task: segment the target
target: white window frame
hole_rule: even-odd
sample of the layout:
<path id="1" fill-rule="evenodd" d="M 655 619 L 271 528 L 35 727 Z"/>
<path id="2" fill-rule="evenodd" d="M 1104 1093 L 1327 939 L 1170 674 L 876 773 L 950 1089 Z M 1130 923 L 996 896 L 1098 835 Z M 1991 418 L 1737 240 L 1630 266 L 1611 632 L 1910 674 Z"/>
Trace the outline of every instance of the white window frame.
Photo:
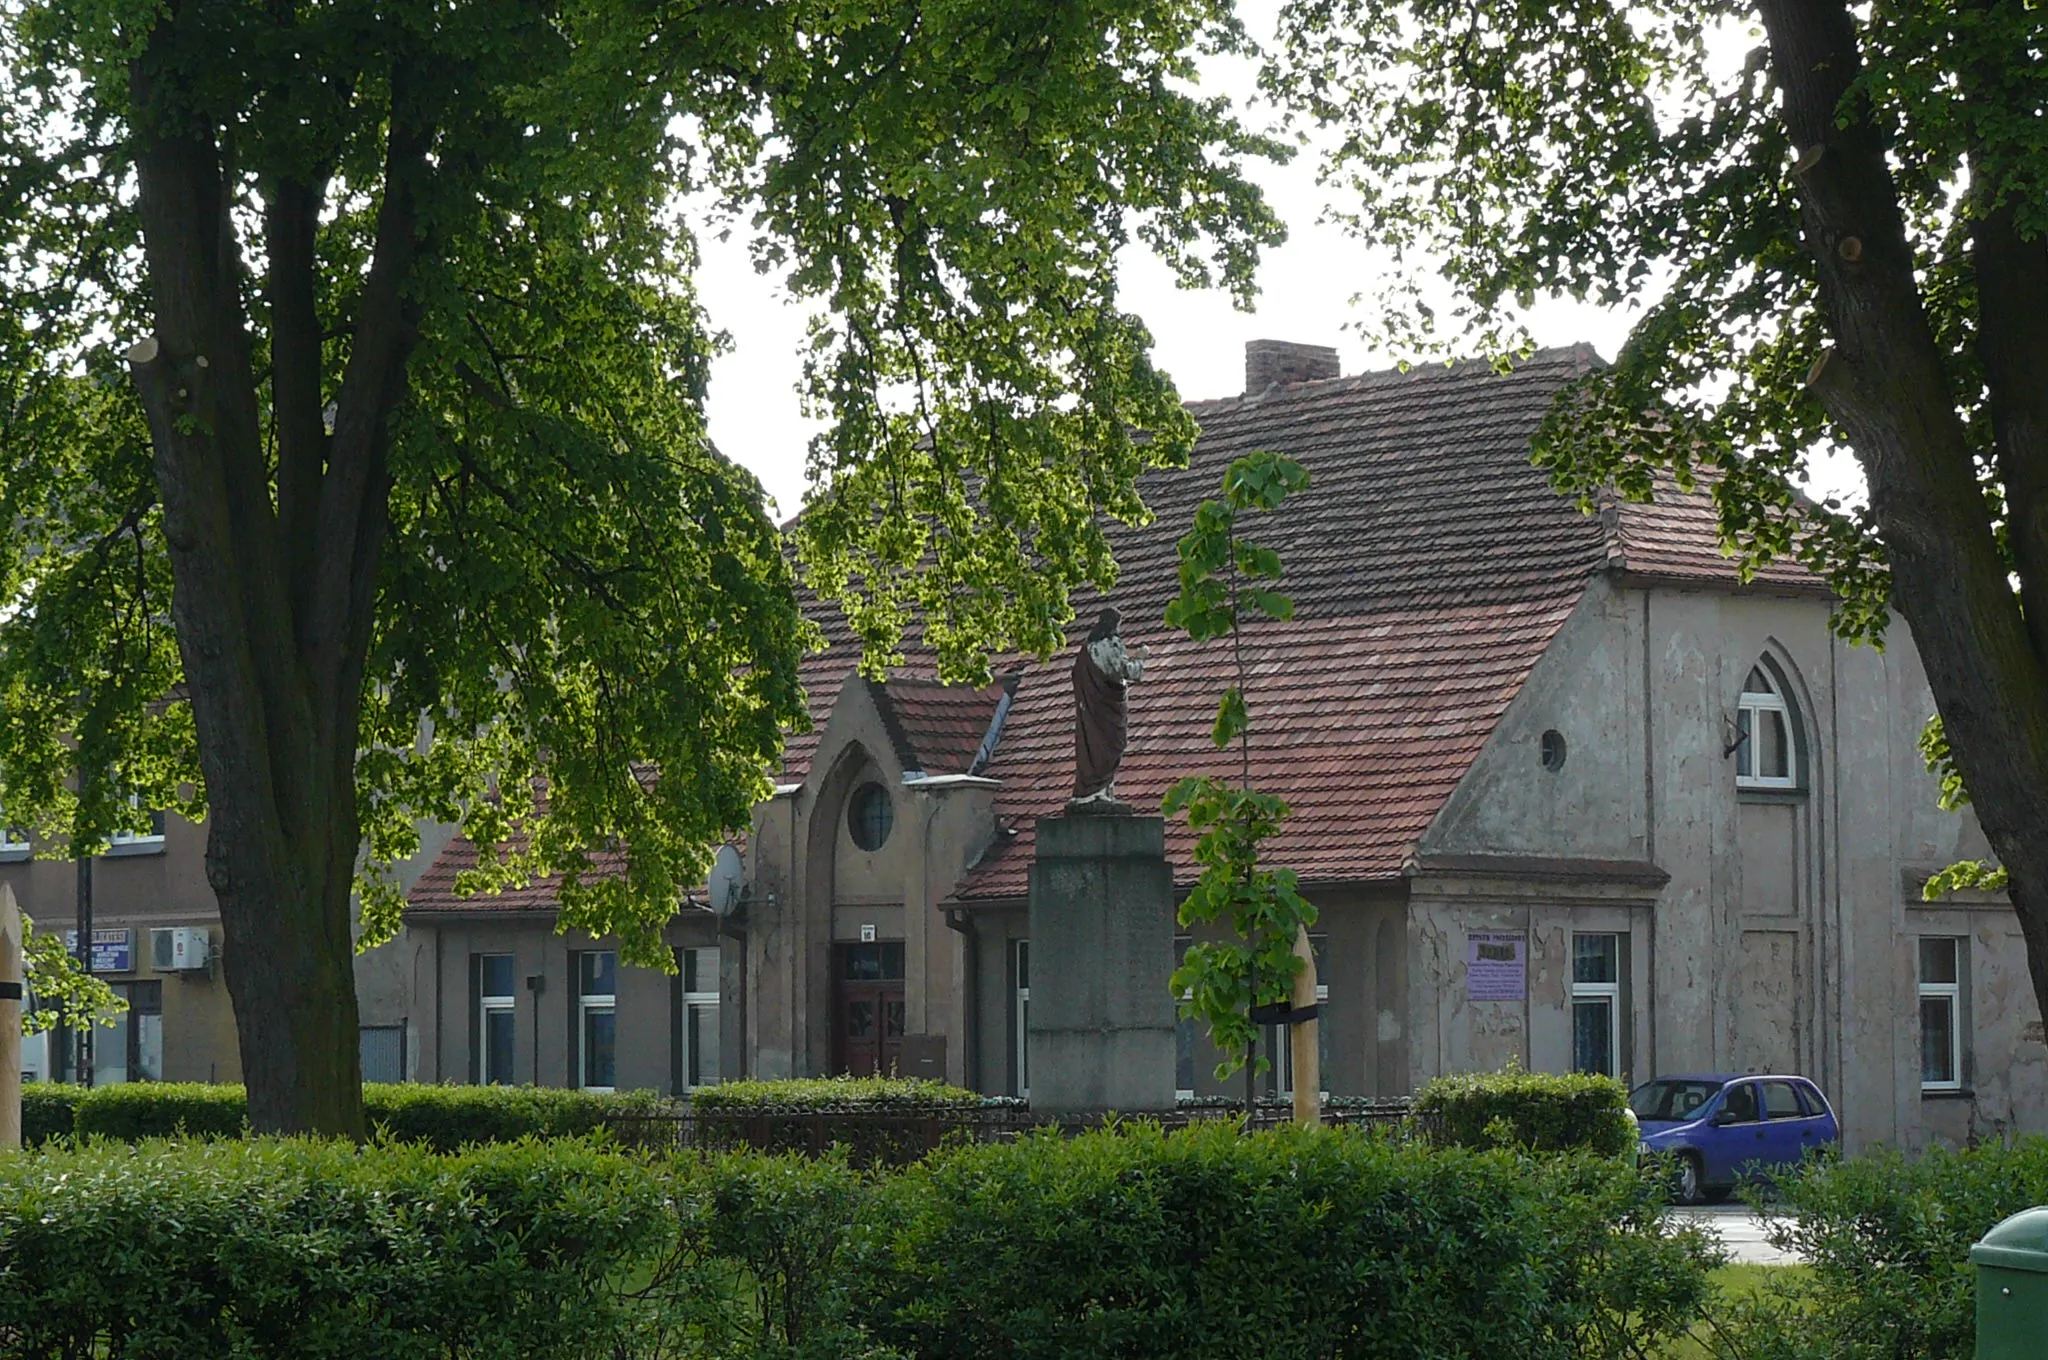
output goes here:
<path id="1" fill-rule="evenodd" d="M 25 835 L 18 839 L 16 835 L 18 829 L 5 822 L 4 813 L 0 813 L 0 857 L 9 860 L 27 858 L 32 850 L 32 840 Z"/>
<path id="2" fill-rule="evenodd" d="M 718 1014 L 721 996 L 716 986 L 721 959 L 718 946 L 682 949 L 685 958 L 681 962 L 686 984 L 690 973 L 694 968 L 699 985 L 697 990 L 682 991 L 683 1017 L 683 1089 L 687 1091 L 709 1084 L 692 1081 L 693 1070 L 700 1071 L 702 1067 L 697 1039 L 698 1029 L 694 1022 L 699 1013 L 709 1010 L 714 1016 Z M 710 962 L 709 974 L 713 985 L 708 991 L 703 986 L 706 959 Z"/>
<path id="3" fill-rule="evenodd" d="M 1746 753 L 1738 752 L 1737 788 L 1751 789 L 1789 790 L 1798 788 L 1799 762 L 1795 717 L 1771 672 L 1759 660 L 1744 676 L 1743 689 L 1738 698 L 1738 727 Z M 1758 773 L 1758 737 L 1764 713 L 1776 713 L 1781 720 L 1785 742 L 1785 773 L 1782 777 Z M 1768 693 L 1752 691 L 1748 687 L 1749 673 L 1761 674 L 1770 689 Z M 1745 753 L 1750 766 L 1750 773 L 1742 773 L 1740 762 Z"/>
<path id="4" fill-rule="evenodd" d="M 577 999 L 576 1068 L 578 1089 L 607 1094 L 615 1090 L 615 1085 L 594 1085 L 589 1082 L 587 1073 L 589 1025 L 593 1014 L 608 1013 L 614 1017 L 614 1066 L 616 1066 L 617 960 L 615 952 L 599 950 L 579 954 L 576 965 Z M 612 970 L 614 990 L 607 993 L 585 993 L 582 989 L 583 958 L 608 953 L 613 955 Z"/>
<path id="5" fill-rule="evenodd" d="M 1612 931 L 1573 931 L 1571 937 L 1571 965 L 1573 976 L 1570 989 L 1570 1000 L 1574 1014 L 1571 1032 L 1576 1037 L 1576 1009 L 1580 1002 L 1606 1001 L 1608 1005 L 1610 1051 L 1615 1070 L 1600 1074 L 1619 1079 L 1623 1068 L 1622 1027 L 1622 982 L 1627 954 L 1624 933 Z M 1593 936 L 1612 938 L 1615 943 L 1615 974 L 1612 982 L 1579 982 L 1576 977 L 1577 940 Z M 1572 1060 L 1574 1072 L 1577 1055 L 1574 1045 Z"/>
<path id="6" fill-rule="evenodd" d="M 1011 965 L 1011 985 L 1017 1083 L 1019 1097 L 1028 1100 L 1030 1095 L 1028 1060 L 1028 1015 L 1030 998 L 1029 977 L 1029 939 L 1020 939 L 1014 942 Z"/>
<path id="7" fill-rule="evenodd" d="M 1921 1086 L 1922 1092 L 1954 1092 L 1963 1090 L 1963 1068 L 1965 1009 L 1963 1004 L 1962 981 L 1965 976 L 1964 938 L 1931 935 L 1917 937 L 1915 962 L 1917 986 L 1916 1026 L 1920 1026 L 1920 1017 L 1926 1002 L 1933 1000 L 1945 1002 L 1949 1012 L 1949 1067 L 1951 1079 L 1944 1081 L 1929 1081 L 1922 1075 Z M 1954 982 L 1930 982 L 1924 976 L 1924 949 L 1930 941 L 1946 942 L 1952 951 L 1952 973 Z M 1924 1033 L 1921 1040 L 1923 1055 L 1925 1042 Z"/>
<path id="8" fill-rule="evenodd" d="M 165 835 L 162 831 L 153 829 L 147 832 L 117 831 L 110 833 L 109 844 L 116 847 L 159 846 L 165 842 Z M 127 800 L 130 808 L 140 811 L 143 807 L 140 793 L 131 793 Z M 150 812 L 153 827 L 157 824 L 156 819 L 160 814 L 153 808 Z"/>
<path id="9" fill-rule="evenodd" d="M 495 1013 L 511 1014 L 515 1011 L 516 991 L 503 994 L 492 994 L 484 991 L 484 980 L 488 971 L 487 960 L 499 957 L 513 959 L 511 954 L 482 953 L 478 955 L 478 1053 L 477 1078 L 480 1085 L 491 1085 L 490 1019 Z M 516 1036 L 513 1046 L 514 1075 L 508 1084 L 516 1084 Z M 513 969 L 515 984 L 517 971 L 515 962 Z"/>

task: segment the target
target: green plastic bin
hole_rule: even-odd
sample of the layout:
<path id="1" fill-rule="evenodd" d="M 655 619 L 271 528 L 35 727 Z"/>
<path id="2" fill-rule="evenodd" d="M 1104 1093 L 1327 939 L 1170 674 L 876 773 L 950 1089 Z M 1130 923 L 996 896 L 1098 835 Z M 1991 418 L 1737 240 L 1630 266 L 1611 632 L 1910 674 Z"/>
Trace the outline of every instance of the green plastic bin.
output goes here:
<path id="1" fill-rule="evenodd" d="M 1991 1228 L 1969 1253 L 1976 1272 L 1976 1360 L 2039 1360 L 2048 1355 L 2048 1207 L 2036 1207 L 2019 1212 Z"/>

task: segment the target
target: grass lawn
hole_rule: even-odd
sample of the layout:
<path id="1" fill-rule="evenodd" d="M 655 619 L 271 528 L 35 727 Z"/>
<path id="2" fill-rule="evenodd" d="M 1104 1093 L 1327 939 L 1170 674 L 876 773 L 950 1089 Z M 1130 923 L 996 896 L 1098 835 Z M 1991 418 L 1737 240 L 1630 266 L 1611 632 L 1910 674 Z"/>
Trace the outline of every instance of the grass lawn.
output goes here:
<path id="1" fill-rule="evenodd" d="M 1796 1282 L 1810 1267 L 1800 1264 L 1782 1265 L 1728 1264 L 1712 1272 L 1709 1281 L 1721 1303 L 1747 1298 L 1761 1291 L 1768 1282 Z M 1707 1340 L 1712 1334 L 1710 1326 L 1704 1322 L 1695 1325 L 1692 1335 L 1665 1349 L 1659 1360 L 1720 1360 L 1725 1352 L 1715 1349 Z M 1709 1304 L 1710 1310 L 1718 1308 L 1719 1304 Z"/>

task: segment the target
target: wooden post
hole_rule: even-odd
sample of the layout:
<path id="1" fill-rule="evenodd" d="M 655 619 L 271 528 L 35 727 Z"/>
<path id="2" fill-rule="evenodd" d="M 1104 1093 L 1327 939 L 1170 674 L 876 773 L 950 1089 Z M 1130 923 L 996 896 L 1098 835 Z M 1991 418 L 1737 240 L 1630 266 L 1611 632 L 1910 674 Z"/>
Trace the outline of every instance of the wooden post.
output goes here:
<path id="1" fill-rule="evenodd" d="M 21 1064 L 22 1025 L 25 997 L 24 941 L 20 913 L 10 886 L 0 883 L 0 1152 L 17 1151 L 22 1147 Z"/>
<path id="2" fill-rule="evenodd" d="M 1294 1121 L 1302 1125 L 1320 1124 L 1320 1083 L 1319 1017 L 1288 1026 L 1292 1060 Z M 1298 929 L 1292 952 L 1305 963 L 1294 982 L 1290 1003 L 1292 1010 L 1301 1011 L 1317 1005 L 1318 986 L 1315 959 L 1306 927 Z"/>

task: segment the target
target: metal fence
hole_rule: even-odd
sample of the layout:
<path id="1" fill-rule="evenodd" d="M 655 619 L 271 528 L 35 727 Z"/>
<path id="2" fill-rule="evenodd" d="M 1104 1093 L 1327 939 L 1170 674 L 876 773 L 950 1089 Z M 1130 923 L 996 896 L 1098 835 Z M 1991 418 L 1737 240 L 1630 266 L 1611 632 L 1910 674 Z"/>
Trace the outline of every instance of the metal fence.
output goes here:
<path id="1" fill-rule="evenodd" d="M 1248 1121 L 1242 1105 L 1204 1104 L 1139 1115 L 1054 1116 L 1011 1103 L 980 1105 L 854 1105 L 807 1107 L 681 1107 L 656 1113 L 608 1115 L 606 1124 L 623 1144 L 653 1150 L 681 1149 L 707 1153 L 744 1148 L 821 1155 L 838 1146 L 859 1164 L 909 1162 L 950 1144 L 1002 1142 L 1050 1128 L 1068 1137 L 1115 1122 L 1156 1124 L 1169 1130 L 1212 1122 L 1233 1122 L 1243 1129 L 1273 1129 L 1293 1122 L 1290 1107 L 1275 1103 L 1260 1104 Z M 1325 1125 L 1369 1129 L 1391 1136 L 1404 1136 L 1413 1131 L 1412 1102 L 1405 1097 L 1333 1102 L 1322 1111 Z"/>

